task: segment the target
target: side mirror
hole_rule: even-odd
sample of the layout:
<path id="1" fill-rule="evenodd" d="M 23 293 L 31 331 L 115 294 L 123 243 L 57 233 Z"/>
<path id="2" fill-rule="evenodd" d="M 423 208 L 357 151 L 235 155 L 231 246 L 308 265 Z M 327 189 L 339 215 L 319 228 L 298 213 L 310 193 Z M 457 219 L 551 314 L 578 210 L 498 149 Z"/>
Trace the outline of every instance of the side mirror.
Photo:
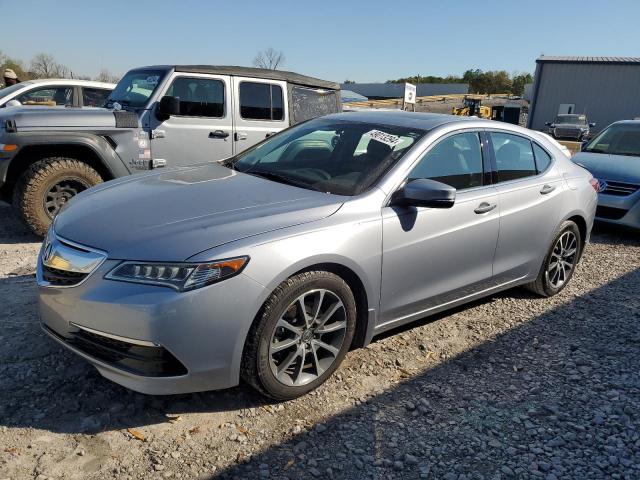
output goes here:
<path id="1" fill-rule="evenodd" d="M 596 123 L 595 122 L 591 122 L 587 125 L 592 128 L 596 126 Z"/>
<path id="2" fill-rule="evenodd" d="M 550 127 L 552 126 L 552 122 L 545 122 L 545 125 Z"/>
<path id="3" fill-rule="evenodd" d="M 397 205 L 438 208 L 450 208 L 455 204 L 456 189 L 446 184 L 430 179 L 415 179 L 410 181 L 400 190 L 396 192 L 393 199 L 393 203 Z"/>
<path id="4" fill-rule="evenodd" d="M 180 100 L 178 97 L 170 96 L 163 96 L 160 100 L 156 110 L 156 117 L 160 120 L 166 120 L 173 115 L 178 115 L 180 112 Z"/>
<path id="5" fill-rule="evenodd" d="M 13 100 L 9 100 L 6 104 L 7 107 L 16 106 L 20 106 L 22 105 L 20 101 L 15 99 L 11 99 Z"/>

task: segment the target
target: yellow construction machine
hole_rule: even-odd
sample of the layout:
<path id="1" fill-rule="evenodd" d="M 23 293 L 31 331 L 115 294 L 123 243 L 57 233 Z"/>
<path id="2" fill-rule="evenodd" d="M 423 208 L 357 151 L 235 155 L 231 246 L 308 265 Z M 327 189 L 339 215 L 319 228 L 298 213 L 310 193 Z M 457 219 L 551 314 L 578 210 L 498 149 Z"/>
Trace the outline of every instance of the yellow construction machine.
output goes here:
<path id="1" fill-rule="evenodd" d="M 463 100 L 463 105 L 460 107 L 452 107 L 452 115 L 465 116 L 476 116 L 480 118 L 488 119 L 492 119 L 492 112 L 490 107 L 486 106 L 482 106 L 482 102 L 481 98 L 477 97 L 465 97 Z"/>

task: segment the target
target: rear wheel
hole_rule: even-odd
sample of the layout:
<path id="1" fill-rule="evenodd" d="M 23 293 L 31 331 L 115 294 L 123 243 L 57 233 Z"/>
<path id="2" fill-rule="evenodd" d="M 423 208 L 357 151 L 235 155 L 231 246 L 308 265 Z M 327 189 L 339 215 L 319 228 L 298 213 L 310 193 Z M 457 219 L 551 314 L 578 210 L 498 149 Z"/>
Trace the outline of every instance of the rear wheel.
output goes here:
<path id="1" fill-rule="evenodd" d="M 52 157 L 43 159 L 31 165 L 19 178 L 13 193 L 13 204 L 20 216 L 35 234 L 42 236 L 46 234 L 49 224 L 62 207 L 74 196 L 90 187 L 102 182 L 100 175 L 88 165 L 73 158 L 59 157 Z"/>
<path id="2" fill-rule="evenodd" d="M 242 362 L 242 378 L 267 396 L 279 400 L 292 399 L 305 394 L 321 385 L 335 370 L 343 360 L 350 346 L 354 334 L 356 321 L 356 309 L 354 297 L 348 285 L 338 276 L 330 272 L 312 271 L 293 276 L 278 287 L 267 301 L 248 335 Z"/>
<path id="3" fill-rule="evenodd" d="M 581 234 L 577 225 L 572 221 L 566 221 L 561 226 L 552 243 L 536 280 L 526 286 L 528 289 L 542 296 L 548 297 L 556 294 L 566 287 L 572 276 L 581 254 L 582 244 Z"/>

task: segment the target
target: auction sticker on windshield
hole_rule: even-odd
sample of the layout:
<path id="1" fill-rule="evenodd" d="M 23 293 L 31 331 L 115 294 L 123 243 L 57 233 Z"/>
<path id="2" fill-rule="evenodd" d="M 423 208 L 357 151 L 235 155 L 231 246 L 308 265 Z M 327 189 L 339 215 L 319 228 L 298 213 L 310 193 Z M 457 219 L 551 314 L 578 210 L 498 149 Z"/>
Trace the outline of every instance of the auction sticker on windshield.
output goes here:
<path id="1" fill-rule="evenodd" d="M 401 143 L 402 139 L 398 136 L 390 134 L 377 130 L 372 130 L 364 134 L 374 140 L 380 142 L 389 146 L 390 147 L 394 147 L 400 143 Z"/>

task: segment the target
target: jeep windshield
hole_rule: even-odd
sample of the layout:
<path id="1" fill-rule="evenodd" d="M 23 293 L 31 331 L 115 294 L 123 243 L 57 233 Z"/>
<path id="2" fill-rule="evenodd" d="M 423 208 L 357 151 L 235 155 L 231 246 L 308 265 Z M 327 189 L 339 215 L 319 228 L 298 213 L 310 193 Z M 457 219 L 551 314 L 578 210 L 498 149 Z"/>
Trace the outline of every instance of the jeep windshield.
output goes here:
<path id="1" fill-rule="evenodd" d="M 340 195 L 356 195 L 363 192 L 373 185 L 424 135 L 425 131 L 389 125 L 326 119 L 315 119 L 291 128 L 224 163 L 238 171 L 298 187 Z"/>
<path id="2" fill-rule="evenodd" d="M 127 73 L 116 86 L 107 99 L 106 104 L 106 108 L 112 108 L 115 102 L 123 107 L 140 108 L 144 107 L 166 73 L 166 71 L 160 70 L 135 70 Z"/>
<path id="3" fill-rule="evenodd" d="M 597 136 L 585 147 L 583 151 L 594 153 L 601 153 L 613 155 L 640 156 L 640 124 L 614 124 L 608 127 Z"/>
<path id="4" fill-rule="evenodd" d="M 558 115 L 555 120 L 554 124 L 586 124 L 586 115 L 578 115 L 568 114 L 566 115 Z"/>

